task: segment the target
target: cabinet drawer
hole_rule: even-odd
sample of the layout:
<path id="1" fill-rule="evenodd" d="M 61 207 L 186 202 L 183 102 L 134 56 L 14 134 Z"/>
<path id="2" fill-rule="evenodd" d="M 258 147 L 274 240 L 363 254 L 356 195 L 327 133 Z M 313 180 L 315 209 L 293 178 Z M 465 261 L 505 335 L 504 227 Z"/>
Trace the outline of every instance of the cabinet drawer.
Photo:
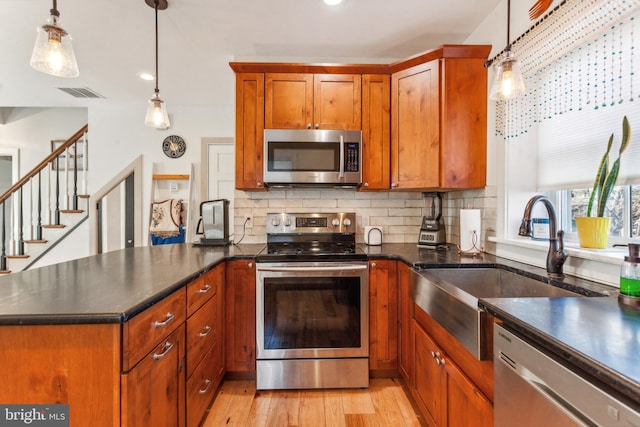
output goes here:
<path id="1" fill-rule="evenodd" d="M 202 359 L 207 350 L 218 340 L 218 331 L 221 326 L 216 324 L 217 314 L 217 296 L 211 299 L 192 316 L 187 320 L 186 327 L 187 359 L 187 377 L 188 379 Z"/>
<path id="2" fill-rule="evenodd" d="M 220 264 L 219 266 L 199 277 L 187 285 L 187 316 L 191 316 L 193 314 L 205 303 L 212 297 L 217 294 L 219 286 L 221 285 L 224 279 L 224 264 Z"/>
<path id="3" fill-rule="evenodd" d="M 184 287 L 136 316 L 124 324 L 123 329 L 123 372 L 129 370 L 164 338 L 185 321 L 186 315 L 186 300 Z"/>
<path id="4" fill-rule="evenodd" d="M 195 427 L 199 426 L 205 412 L 212 400 L 219 384 L 221 377 L 220 372 L 217 372 L 215 360 L 219 343 L 216 343 L 206 354 L 202 362 L 198 366 L 191 378 L 187 380 L 186 389 L 186 395 L 187 427 Z"/>

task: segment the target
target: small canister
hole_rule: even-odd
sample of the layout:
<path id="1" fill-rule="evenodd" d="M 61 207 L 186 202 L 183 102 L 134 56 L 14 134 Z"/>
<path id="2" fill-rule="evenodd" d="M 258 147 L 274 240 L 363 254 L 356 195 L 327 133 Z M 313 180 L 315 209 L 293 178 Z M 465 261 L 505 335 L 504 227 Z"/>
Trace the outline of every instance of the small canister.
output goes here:
<path id="1" fill-rule="evenodd" d="M 625 257 L 620 269 L 620 295 L 619 300 L 623 303 L 640 307 L 640 244 L 631 243 L 628 245 L 629 249 L 629 255 Z"/>
<path id="2" fill-rule="evenodd" d="M 378 246 L 382 244 L 382 228 L 378 226 L 364 226 L 364 241 L 366 245 L 373 246 Z"/>

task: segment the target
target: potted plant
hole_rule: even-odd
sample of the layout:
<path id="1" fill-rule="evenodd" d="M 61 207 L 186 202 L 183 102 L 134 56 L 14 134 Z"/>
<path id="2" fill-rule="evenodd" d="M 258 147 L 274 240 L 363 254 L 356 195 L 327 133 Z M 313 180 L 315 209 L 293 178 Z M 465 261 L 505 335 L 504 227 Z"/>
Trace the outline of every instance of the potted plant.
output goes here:
<path id="1" fill-rule="evenodd" d="M 609 156 L 614 140 L 614 134 L 612 133 L 608 141 L 607 149 L 600 162 L 588 204 L 586 217 L 576 217 L 576 222 L 580 246 L 588 248 L 605 248 L 607 244 L 608 240 L 611 218 L 604 216 L 605 207 L 616 184 L 619 172 L 621 155 L 627 148 L 630 142 L 631 134 L 629 122 L 625 115 L 622 124 L 622 139 L 618 153 L 618 157 L 609 170 Z M 595 216 L 591 216 L 592 211 L 595 207 Z"/>

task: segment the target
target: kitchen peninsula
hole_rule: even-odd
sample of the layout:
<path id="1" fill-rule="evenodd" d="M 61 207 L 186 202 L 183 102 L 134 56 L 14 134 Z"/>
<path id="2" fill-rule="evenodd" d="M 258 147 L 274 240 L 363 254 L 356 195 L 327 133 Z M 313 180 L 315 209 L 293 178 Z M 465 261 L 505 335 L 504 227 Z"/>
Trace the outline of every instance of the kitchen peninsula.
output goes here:
<path id="1" fill-rule="evenodd" d="M 160 416 L 175 419 L 177 425 L 198 425 L 201 408 L 193 399 L 203 389 L 212 397 L 217 384 L 196 383 L 193 394 L 189 392 L 189 377 L 196 378 L 201 365 L 195 366 L 190 361 L 188 340 L 191 322 L 208 302 L 193 302 L 190 295 L 199 295 L 215 289 L 210 301 L 218 300 L 216 322 L 225 322 L 222 312 L 231 306 L 222 303 L 225 290 L 237 285 L 241 273 L 250 279 L 255 256 L 265 245 L 241 245 L 222 248 L 201 248 L 183 244 L 126 249 L 0 277 L 0 338 L 5 345 L 0 349 L 0 380 L 4 385 L 0 391 L 0 404 L 47 403 L 69 403 L 71 425 L 113 426 L 129 424 L 131 416 L 146 424 Z M 562 352 L 582 369 L 629 402 L 640 408 L 640 373 L 628 361 L 637 355 L 637 340 L 616 341 L 606 340 L 607 327 L 591 328 L 580 336 L 578 327 L 570 328 L 566 334 L 558 334 L 554 326 L 540 318 L 545 312 L 539 309 L 540 299 L 513 301 L 487 300 L 480 303 L 494 316 L 527 332 L 540 344 Z M 387 244 L 376 247 L 363 247 L 370 260 L 397 261 L 412 268 L 498 266 L 532 276 L 543 274 L 543 270 L 487 255 L 476 257 L 459 257 L 455 250 L 441 251 L 420 249 L 410 244 Z M 640 336 L 640 313 L 616 313 L 616 289 L 568 277 L 563 283 L 570 288 L 581 288 L 587 293 L 608 293 L 612 296 L 572 298 L 573 310 L 582 310 L 594 323 L 606 314 L 606 319 L 617 318 L 615 326 Z M 169 365 L 169 372 L 153 378 L 174 388 L 160 388 L 163 404 L 155 405 L 144 399 L 145 393 L 158 386 L 143 375 L 131 376 L 145 362 L 148 355 Z M 224 325 L 217 324 L 217 342 L 204 350 L 223 358 Z M 608 342 L 596 352 L 584 351 L 584 343 L 589 340 Z M 144 326 L 155 323 L 157 333 L 135 328 L 137 323 Z M 555 323 L 570 314 L 557 311 L 552 314 Z M 241 262 L 244 272 L 227 267 Z M 522 315 L 532 307 L 530 318 Z M 141 383 L 149 389 L 135 390 Z M 404 286 L 399 274 L 398 287 Z"/>

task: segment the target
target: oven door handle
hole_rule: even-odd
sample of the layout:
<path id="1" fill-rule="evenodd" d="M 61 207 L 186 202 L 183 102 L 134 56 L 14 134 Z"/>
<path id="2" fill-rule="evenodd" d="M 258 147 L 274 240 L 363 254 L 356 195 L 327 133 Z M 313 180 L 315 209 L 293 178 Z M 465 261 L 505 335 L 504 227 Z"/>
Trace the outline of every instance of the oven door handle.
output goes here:
<path id="1" fill-rule="evenodd" d="M 341 271 L 364 270 L 368 269 L 368 264 L 360 265 L 349 265 L 341 264 L 343 265 L 321 266 L 274 266 L 276 267 L 269 266 L 265 266 L 261 265 L 256 268 L 260 271 L 275 272 L 283 272 L 322 271 Z"/>

